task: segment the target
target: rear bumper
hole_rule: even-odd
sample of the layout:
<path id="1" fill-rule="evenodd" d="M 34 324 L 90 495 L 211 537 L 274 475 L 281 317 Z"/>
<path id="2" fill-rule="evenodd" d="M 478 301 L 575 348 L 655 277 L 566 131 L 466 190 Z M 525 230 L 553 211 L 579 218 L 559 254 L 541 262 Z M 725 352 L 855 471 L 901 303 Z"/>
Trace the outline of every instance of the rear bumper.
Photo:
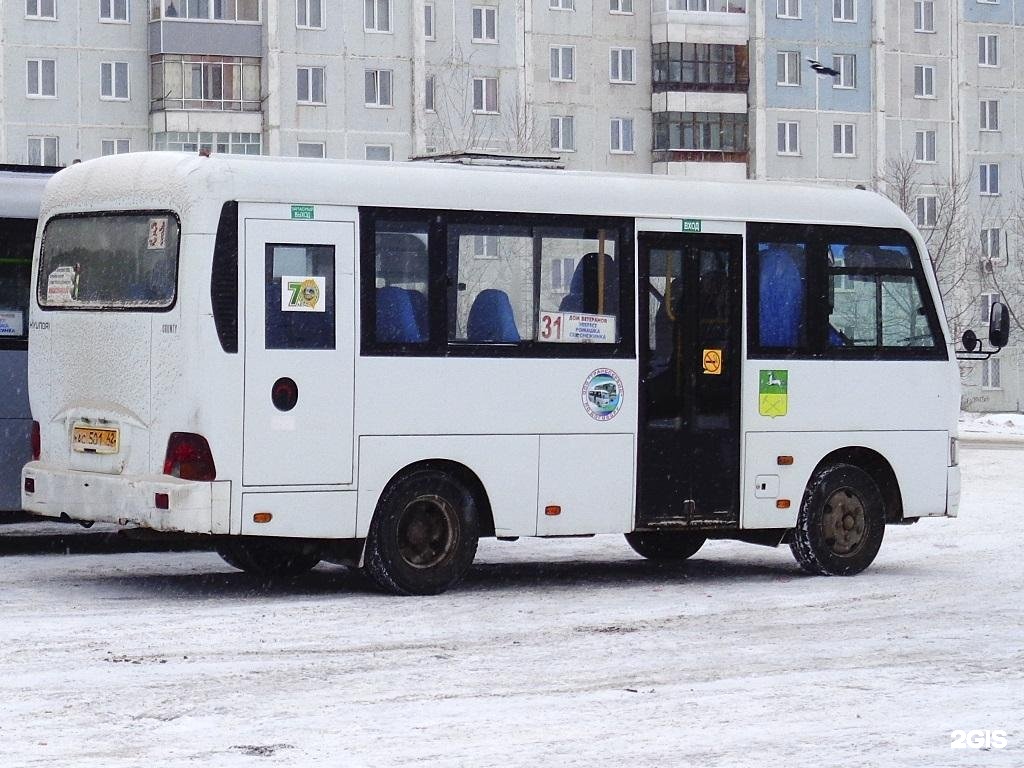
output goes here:
<path id="1" fill-rule="evenodd" d="M 951 517 L 957 517 L 961 495 L 961 476 L 959 466 L 952 466 L 947 468 L 946 516 Z"/>
<path id="2" fill-rule="evenodd" d="M 22 471 L 21 496 L 24 509 L 38 515 L 58 518 L 64 515 L 76 521 L 104 522 L 170 532 L 229 534 L 231 485 L 229 481 L 203 482 L 183 480 L 163 475 L 112 475 L 51 468 L 36 460 L 27 464 Z M 155 494 L 168 494 L 168 509 L 156 509 Z M 34 491 L 30 493 L 24 490 L 27 477 L 34 481 Z"/>

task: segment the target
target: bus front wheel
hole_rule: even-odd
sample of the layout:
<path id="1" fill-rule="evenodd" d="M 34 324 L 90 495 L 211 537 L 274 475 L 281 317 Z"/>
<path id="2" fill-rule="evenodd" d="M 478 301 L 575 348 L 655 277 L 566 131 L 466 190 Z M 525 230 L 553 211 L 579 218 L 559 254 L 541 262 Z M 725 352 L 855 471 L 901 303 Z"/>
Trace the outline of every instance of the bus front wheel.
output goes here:
<path id="1" fill-rule="evenodd" d="M 679 561 L 687 559 L 696 553 L 706 541 L 706 537 L 689 532 L 677 531 L 652 532 L 651 531 L 625 533 L 625 538 L 632 549 L 645 558 L 657 561 Z"/>
<path id="2" fill-rule="evenodd" d="M 813 477 L 803 500 L 790 546 L 796 560 L 806 572 L 822 575 L 854 575 L 866 569 L 873 561 L 879 550 L 884 535 L 885 513 L 883 497 L 874 479 L 865 470 L 850 464 L 835 464 L 825 468 Z"/>
<path id="3" fill-rule="evenodd" d="M 262 539 L 258 537 L 244 538 L 238 537 L 220 541 L 216 546 L 216 550 L 223 560 L 232 566 L 249 574 L 266 579 L 292 578 L 310 570 L 320 562 L 321 556 L 319 548 L 309 542 Z"/>
<path id="4" fill-rule="evenodd" d="M 461 482 L 443 471 L 424 468 L 402 477 L 388 488 L 379 503 L 368 533 L 363 567 L 370 580 L 383 590 L 397 595 L 428 595 L 441 593 L 457 583 L 471 566 L 477 550 L 479 527 L 476 503 L 473 496 Z"/>

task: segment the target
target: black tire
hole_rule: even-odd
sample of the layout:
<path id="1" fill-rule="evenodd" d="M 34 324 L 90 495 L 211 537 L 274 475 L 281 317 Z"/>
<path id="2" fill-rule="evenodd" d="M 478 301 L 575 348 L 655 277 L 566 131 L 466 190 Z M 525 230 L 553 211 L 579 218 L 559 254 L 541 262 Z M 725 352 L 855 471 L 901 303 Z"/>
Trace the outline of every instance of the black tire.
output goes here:
<path id="1" fill-rule="evenodd" d="M 861 468 L 848 464 L 834 464 L 826 467 L 813 477 L 805 493 L 790 546 L 794 556 L 801 568 L 812 574 L 844 576 L 855 575 L 868 567 L 877 555 L 883 539 L 886 519 L 884 501 L 880 490 L 871 476 Z"/>
<path id="2" fill-rule="evenodd" d="M 645 558 L 656 561 L 679 561 L 687 559 L 695 554 L 705 543 L 706 537 L 695 533 L 682 531 L 648 532 L 626 532 L 625 538 L 633 550 Z"/>
<path id="3" fill-rule="evenodd" d="M 477 550 L 479 527 L 476 500 L 463 484 L 443 471 L 425 469 L 413 472 L 392 483 L 379 501 L 367 537 L 363 568 L 368 577 L 384 591 L 399 595 L 431 595 L 443 592 L 458 582 L 471 566 Z"/>
<path id="4" fill-rule="evenodd" d="M 299 541 L 291 542 L 278 539 L 268 540 L 253 537 L 225 539 L 217 543 L 216 551 L 228 564 L 249 574 L 268 580 L 292 578 L 307 572 L 317 565 L 321 559 L 320 548 L 311 542 Z"/>

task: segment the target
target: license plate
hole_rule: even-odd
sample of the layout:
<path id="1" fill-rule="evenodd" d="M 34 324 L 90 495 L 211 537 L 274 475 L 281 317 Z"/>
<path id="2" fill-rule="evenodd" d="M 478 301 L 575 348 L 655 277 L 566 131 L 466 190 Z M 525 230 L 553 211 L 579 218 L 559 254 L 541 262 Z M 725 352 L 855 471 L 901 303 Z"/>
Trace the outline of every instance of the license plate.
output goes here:
<path id="1" fill-rule="evenodd" d="M 76 451 L 101 454 L 113 454 L 119 452 L 119 430 L 115 428 L 105 428 L 88 425 L 77 424 L 72 427 L 72 449 Z"/>

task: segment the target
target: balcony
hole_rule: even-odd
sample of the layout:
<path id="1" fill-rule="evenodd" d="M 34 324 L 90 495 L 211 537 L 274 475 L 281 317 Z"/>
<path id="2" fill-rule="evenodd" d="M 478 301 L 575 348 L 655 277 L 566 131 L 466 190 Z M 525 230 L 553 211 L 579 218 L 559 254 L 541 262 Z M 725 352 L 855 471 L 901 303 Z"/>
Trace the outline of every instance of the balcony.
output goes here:
<path id="1" fill-rule="evenodd" d="M 749 87 L 748 50 L 746 46 L 673 42 L 655 43 L 652 48 L 653 78 L 652 89 L 654 94 L 672 92 L 746 93 Z"/>
<path id="2" fill-rule="evenodd" d="M 746 0 L 654 0 L 651 18 L 652 26 L 652 42 L 657 43 L 698 39 L 702 41 L 708 41 L 708 31 L 712 29 L 713 39 L 718 43 L 740 45 L 745 45 L 749 38 L 749 23 Z M 701 30 L 695 34 L 694 28 Z"/>
<path id="3" fill-rule="evenodd" d="M 259 0 L 176 0 L 150 0 L 149 51 L 151 55 L 166 54 L 202 54 L 258 57 L 262 55 L 262 24 L 259 18 Z"/>

